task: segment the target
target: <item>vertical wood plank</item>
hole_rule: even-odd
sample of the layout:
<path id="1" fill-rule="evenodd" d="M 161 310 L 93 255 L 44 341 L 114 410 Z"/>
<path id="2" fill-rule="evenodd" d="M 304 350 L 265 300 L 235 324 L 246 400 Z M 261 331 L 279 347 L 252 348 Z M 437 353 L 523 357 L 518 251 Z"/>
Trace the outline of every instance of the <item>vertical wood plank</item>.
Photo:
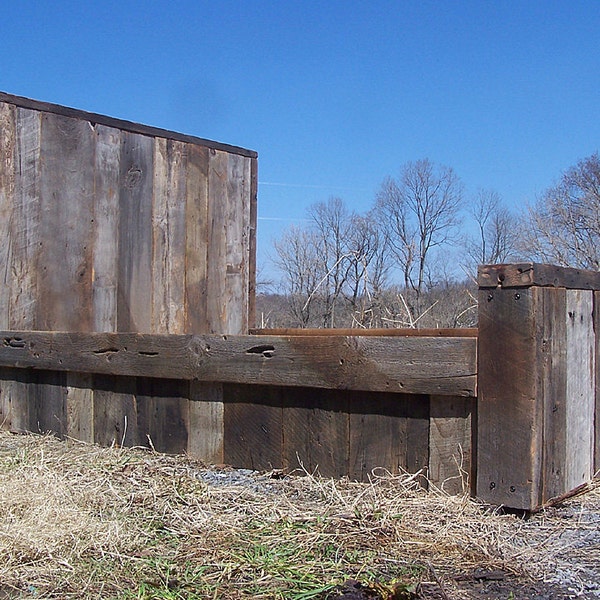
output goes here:
<path id="1" fill-rule="evenodd" d="M 60 437 L 66 435 L 66 373 L 53 371 L 37 371 L 36 380 L 32 389 L 33 397 L 30 396 L 30 417 L 31 431 L 42 433 L 54 433 Z"/>
<path id="2" fill-rule="evenodd" d="M 15 201 L 13 212 L 11 243 L 11 268 L 13 275 L 11 290 L 10 329 L 33 330 L 41 328 L 36 319 L 36 312 L 38 301 L 38 293 L 37 274 L 40 267 L 39 260 L 41 239 L 40 234 L 40 215 L 41 115 L 38 111 L 18 108 L 16 112 L 17 125 L 16 148 L 16 162 L 17 176 L 15 182 Z"/>
<path id="3" fill-rule="evenodd" d="M 30 413 L 31 405 L 30 400 L 30 391 L 35 381 L 35 373 L 20 369 L 4 368 L 0 368 L 0 428 L 11 431 L 18 432 L 32 431 Z M 34 409 L 31 412 L 35 413 Z"/>
<path id="4" fill-rule="evenodd" d="M 381 468 L 395 474 L 407 468 L 407 427 L 409 415 L 408 406 L 409 397 L 393 394 L 360 393 L 354 392 L 349 395 L 350 412 L 349 421 L 350 458 L 349 467 L 349 476 L 360 481 L 367 481 L 374 469 Z"/>
<path id="5" fill-rule="evenodd" d="M 227 187 L 228 157 L 226 153 L 210 149 L 209 154 L 208 191 L 208 225 L 207 272 L 207 305 L 208 333 L 238 333 L 227 330 L 227 305 L 226 290 L 227 268 L 227 205 Z"/>
<path id="6" fill-rule="evenodd" d="M 594 291 L 594 321 L 595 343 L 595 413 L 594 418 L 595 438 L 594 447 L 595 445 L 594 471 L 595 477 L 600 476 L 600 291 Z"/>
<path id="7" fill-rule="evenodd" d="M 156 451 L 175 454 L 187 451 L 188 439 L 187 429 L 189 408 L 189 385 L 187 381 L 162 379 L 139 378 L 137 382 L 137 393 L 138 427 L 141 437 L 149 437 Z"/>
<path id="8" fill-rule="evenodd" d="M 208 238 L 208 148 L 190 144 L 188 151 L 187 175 L 186 188 L 186 267 L 185 290 L 186 324 L 185 329 L 186 333 L 210 333 L 210 328 L 207 321 L 207 270 L 208 258 L 207 254 Z"/>
<path id="9" fill-rule="evenodd" d="M 282 467 L 282 408 L 279 388 L 268 386 L 246 386 L 230 384 L 224 386 L 224 396 L 226 400 L 224 408 L 224 456 L 225 462 L 234 466 L 250 468 L 257 470 L 267 470 Z"/>
<path id="10" fill-rule="evenodd" d="M 91 299 L 92 263 L 92 242 L 95 146 L 95 134 L 90 122 L 44 112 L 42 119 L 40 200 L 41 204 L 40 239 L 42 244 L 39 270 L 37 274 L 39 288 L 44 296 L 37 309 L 39 327 L 44 330 L 75 331 L 92 331 Z"/>
<path id="11" fill-rule="evenodd" d="M 16 110 L 14 106 L 6 103 L 0 103 L 0 241 L 0 326 L 6 329 L 10 329 L 10 304 L 12 280 L 11 266 L 12 262 L 11 254 L 12 244 L 13 207 L 15 203 L 15 156 L 16 134 Z"/>
<path id="12" fill-rule="evenodd" d="M 256 157 L 250 160 L 250 200 L 249 223 L 249 241 L 248 245 L 249 253 L 248 282 L 248 328 L 256 327 L 256 284 L 257 268 L 256 264 L 257 242 L 257 201 L 258 179 L 258 162 Z"/>
<path id="13" fill-rule="evenodd" d="M 529 509 L 539 505 L 543 427 L 543 408 L 539 393 L 538 350 L 541 345 L 534 315 L 539 314 L 539 288 L 511 289 L 492 289 L 479 291 L 478 390 L 477 496 L 493 504 Z"/>
<path id="14" fill-rule="evenodd" d="M 430 396 L 429 460 L 429 480 L 435 485 L 450 494 L 463 494 L 469 492 L 472 479 L 471 474 L 472 442 L 472 417 L 476 401 L 472 398 L 440 396 Z"/>
<path id="15" fill-rule="evenodd" d="M 223 388 L 222 384 L 190 381 L 190 396 L 188 426 L 188 445 L 187 452 L 192 456 L 208 464 L 221 464 L 225 463 L 224 452 L 224 417 Z"/>
<path id="16" fill-rule="evenodd" d="M 595 372 L 595 344 L 593 324 L 593 292 L 586 290 L 566 290 L 567 325 L 566 330 L 567 366 L 566 390 L 567 416 L 566 441 L 566 457 L 564 491 L 569 491 L 584 483 L 589 482 L 593 475 L 594 447 Z"/>
<path id="17" fill-rule="evenodd" d="M 309 471 L 317 470 L 323 477 L 340 477 L 349 474 L 350 423 L 347 391 L 300 388 L 282 388 L 282 395 L 284 411 L 283 422 L 283 463 L 286 469 L 294 469 L 301 465 Z"/>
<path id="18" fill-rule="evenodd" d="M 120 214 L 118 247 L 119 253 L 119 286 L 117 300 L 117 321 L 118 331 L 127 332 L 152 333 L 152 242 L 152 199 L 154 143 L 153 138 L 128 132 L 122 132 L 119 199 Z"/>
<path id="19" fill-rule="evenodd" d="M 138 430 L 136 391 L 136 379 L 131 377 L 118 377 L 99 375 L 93 375 L 94 392 L 93 413 L 93 430 L 95 443 L 105 446 L 117 445 L 122 446 L 147 445 L 147 441 Z"/>
<path id="20" fill-rule="evenodd" d="M 153 212 L 152 218 L 153 236 L 153 332 L 180 334 L 185 332 L 185 298 L 186 204 L 186 159 L 185 144 L 162 138 L 155 138 Z"/>
<path id="21" fill-rule="evenodd" d="M 96 150 L 94 174 L 95 178 L 93 244 L 93 271 L 92 292 L 93 314 L 93 330 L 100 332 L 115 332 L 117 328 L 118 251 L 119 233 L 119 172 L 121 145 L 120 139 L 121 135 L 120 130 L 96 124 Z"/>
<path id="22" fill-rule="evenodd" d="M 541 307 L 544 316 L 540 366 L 541 371 L 538 375 L 542 387 L 544 422 L 543 439 L 544 437 L 543 455 L 542 498 L 551 498 L 564 493 L 567 453 L 567 414 L 568 410 L 567 385 L 567 356 L 568 350 L 566 341 L 567 311 L 566 301 L 567 289 L 546 289 L 541 295 Z"/>
<path id="23" fill-rule="evenodd" d="M 88 373 L 67 372 L 66 377 L 66 435 L 72 438 L 89 443 L 94 443 L 94 437 L 93 376 Z"/>
<path id="24" fill-rule="evenodd" d="M 249 246 L 250 186 L 250 162 L 247 158 L 231 153 L 228 157 L 227 172 L 227 188 L 225 221 L 226 253 L 225 259 L 226 267 L 226 283 L 225 296 L 226 326 L 225 333 L 232 333 L 243 334 L 248 330 L 248 309 L 247 296 L 248 292 Z"/>

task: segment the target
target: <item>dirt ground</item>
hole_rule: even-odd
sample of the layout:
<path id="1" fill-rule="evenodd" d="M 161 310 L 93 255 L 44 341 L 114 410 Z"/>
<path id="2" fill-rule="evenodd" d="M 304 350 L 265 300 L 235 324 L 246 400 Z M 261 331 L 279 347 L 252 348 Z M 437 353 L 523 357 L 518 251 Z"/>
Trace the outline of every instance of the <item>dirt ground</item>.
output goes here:
<path id="1" fill-rule="evenodd" d="M 466 497 L 448 496 L 438 489 L 423 490 L 413 475 L 376 474 L 368 484 L 322 478 L 316 473 L 263 473 L 220 466 L 208 466 L 183 456 L 168 456 L 142 449 L 102 448 L 49 436 L 17 435 L 0 431 L 0 598 L 113 598 L 128 599 L 265 598 L 299 600 L 339 598 L 402 600 L 414 598 L 447 600 L 486 599 L 490 600 L 600 598 L 600 482 L 593 483 L 581 494 L 531 516 L 507 514 Z"/>

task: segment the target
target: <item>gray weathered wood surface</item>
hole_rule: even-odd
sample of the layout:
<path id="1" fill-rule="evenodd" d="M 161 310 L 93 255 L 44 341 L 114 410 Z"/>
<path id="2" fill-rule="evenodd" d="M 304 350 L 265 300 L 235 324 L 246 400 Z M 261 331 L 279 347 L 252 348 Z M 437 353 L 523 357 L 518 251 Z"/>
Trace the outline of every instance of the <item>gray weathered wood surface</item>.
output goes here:
<path id="1" fill-rule="evenodd" d="M 476 338 L 394 337 L 390 338 L 354 337 L 179 335 L 31 332 L 0 331 L 0 366 L 55 370 L 235 383 L 297 386 L 459 396 L 476 396 Z"/>
<path id="2" fill-rule="evenodd" d="M 255 270 L 254 243 L 256 224 L 256 153 L 198 139 L 14 97 L 0 93 L 0 230 L 3 240 L 0 256 L 3 272 L 0 285 L 0 324 L 9 329 L 88 332 L 99 331 L 154 333 L 247 333 L 252 309 L 249 292 Z"/>

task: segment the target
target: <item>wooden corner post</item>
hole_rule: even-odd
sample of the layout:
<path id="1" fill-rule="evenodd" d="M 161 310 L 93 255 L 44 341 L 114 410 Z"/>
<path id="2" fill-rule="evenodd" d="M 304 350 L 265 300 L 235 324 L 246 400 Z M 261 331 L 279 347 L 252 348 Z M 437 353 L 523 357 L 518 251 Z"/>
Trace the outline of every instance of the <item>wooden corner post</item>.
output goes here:
<path id="1" fill-rule="evenodd" d="M 517 509 L 533 510 L 591 480 L 593 476 L 598 431 L 595 427 L 597 397 L 596 370 L 596 343 L 594 331 L 594 292 L 600 289 L 600 273 L 532 263 L 485 266 L 479 267 L 478 409 L 477 496 L 484 501 Z"/>

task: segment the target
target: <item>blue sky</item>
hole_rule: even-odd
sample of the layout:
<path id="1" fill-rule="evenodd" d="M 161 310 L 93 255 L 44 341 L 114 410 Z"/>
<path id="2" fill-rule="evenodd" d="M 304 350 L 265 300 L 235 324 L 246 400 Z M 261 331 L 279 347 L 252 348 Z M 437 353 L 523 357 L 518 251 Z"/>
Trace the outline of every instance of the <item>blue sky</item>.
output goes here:
<path id="1" fill-rule="evenodd" d="M 397 174 L 405 162 L 427 157 L 434 162 L 454 167 L 470 197 L 480 188 L 495 189 L 509 206 L 521 207 L 556 181 L 565 169 L 600 149 L 600 1 L 379 1 L 359 2 L 321 1 L 153 1 L 35 1 L 4 2 L 1 24 L 0 90 L 250 148 L 259 151 L 259 263 L 265 263 L 272 241 L 283 228 L 304 218 L 307 206 L 335 195 L 359 212 L 369 208 L 384 177 Z"/>

